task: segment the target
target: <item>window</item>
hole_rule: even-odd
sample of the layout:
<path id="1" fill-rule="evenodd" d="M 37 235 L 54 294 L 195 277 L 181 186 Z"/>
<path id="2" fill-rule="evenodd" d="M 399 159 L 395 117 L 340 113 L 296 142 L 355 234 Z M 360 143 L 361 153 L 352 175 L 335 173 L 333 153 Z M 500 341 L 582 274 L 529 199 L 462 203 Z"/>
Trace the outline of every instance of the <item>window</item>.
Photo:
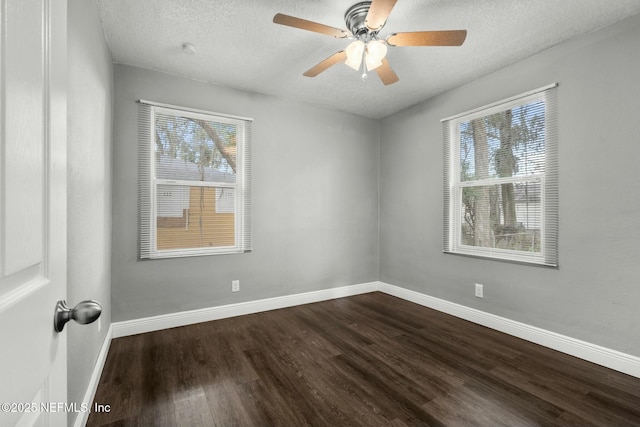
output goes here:
<path id="1" fill-rule="evenodd" d="M 552 85 L 443 120 L 444 144 L 444 231 L 443 244 L 445 252 L 547 265 L 557 266 L 558 208 L 557 114 L 556 106 L 557 85 Z"/>
<path id="2" fill-rule="evenodd" d="M 140 259 L 147 259 L 207 255 L 245 252 L 251 250 L 250 197 L 250 152 L 251 120 L 144 101 L 139 101 L 139 199 Z"/>

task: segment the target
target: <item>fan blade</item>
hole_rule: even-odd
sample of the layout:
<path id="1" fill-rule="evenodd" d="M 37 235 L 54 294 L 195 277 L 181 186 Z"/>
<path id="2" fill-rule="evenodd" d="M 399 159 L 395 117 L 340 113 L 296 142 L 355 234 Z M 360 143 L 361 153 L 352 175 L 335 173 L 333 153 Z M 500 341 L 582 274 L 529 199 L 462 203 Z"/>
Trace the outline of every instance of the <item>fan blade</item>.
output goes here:
<path id="1" fill-rule="evenodd" d="M 379 30 L 385 23 L 389 15 L 397 0 L 373 0 L 370 6 L 369 10 L 365 19 L 365 24 L 367 28 L 373 31 Z"/>
<path id="2" fill-rule="evenodd" d="M 385 57 L 382 61 L 382 65 L 375 69 L 379 77 L 384 84 L 385 85 L 389 85 L 399 81 L 398 77 L 391 67 L 387 59 Z"/>
<path id="3" fill-rule="evenodd" d="M 345 38 L 351 35 L 350 31 L 343 30 L 314 22 L 291 16 L 279 13 L 274 16 L 273 21 L 274 23 L 310 31 L 331 36 L 338 38 Z"/>
<path id="4" fill-rule="evenodd" d="M 303 75 L 309 77 L 314 77 L 320 73 L 324 71 L 330 67 L 340 62 L 344 62 L 346 59 L 346 52 L 343 50 L 336 53 L 322 61 L 304 73 Z"/>
<path id="5" fill-rule="evenodd" d="M 431 31 L 411 32 L 397 33 L 389 35 L 386 40 L 389 45 L 394 46 L 461 46 L 465 40 L 467 32 L 466 30 L 451 30 L 449 31 Z"/>

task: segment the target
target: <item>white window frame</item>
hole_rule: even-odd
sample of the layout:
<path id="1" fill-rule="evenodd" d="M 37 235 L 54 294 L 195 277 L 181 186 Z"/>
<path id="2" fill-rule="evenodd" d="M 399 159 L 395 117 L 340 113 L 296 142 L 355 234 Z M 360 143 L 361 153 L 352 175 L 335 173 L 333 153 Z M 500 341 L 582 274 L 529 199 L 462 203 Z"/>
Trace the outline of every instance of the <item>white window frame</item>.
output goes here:
<path id="1" fill-rule="evenodd" d="M 140 226 L 140 259 L 157 259 L 243 253 L 251 250 L 250 203 L 250 182 L 251 178 L 250 153 L 250 127 L 251 119 L 156 103 L 141 100 L 139 131 L 140 147 L 140 175 L 139 196 L 143 205 L 147 202 L 149 206 L 142 206 L 139 210 Z M 236 158 L 235 183 L 164 179 L 156 177 L 155 144 L 155 117 L 157 113 L 235 125 L 236 129 Z M 234 210 L 234 246 L 190 248 L 157 250 L 157 190 L 161 186 L 175 186 L 229 188 L 234 190 L 235 197 Z M 142 108 L 149 108 L 144 113 Z M 142 118 L 145 113 L 148 117 Z"/>
<path id="2" fill-rule="evenodd" d="M 448 253 L 551 266 L 558 266 L 557 240 L 558 230 L 558 212 L 557 121 L 557 109 L 555 103 L 555 90 L 557 83 L 542 88 L 444 119 L 443 119 L 445 163 L 444 168 L 444 209 L 445 213 L 443 244 L 443 252 Z M 539 101 L 545 101 L 545 173 L 507 177 L 495 177 L 470 181 L 461 181 L 460 160 L 460 124 Z M 464 188 L 505 184 L 506 183 L 540 183 L 541 187 L 540 201 L 541 205 L 540 233 L 541 239 L 540 252 L 532 252 L 466 245 L 462 244 L 462 197 Z M 554 89 L 551 103 L 547 92 Z"/>

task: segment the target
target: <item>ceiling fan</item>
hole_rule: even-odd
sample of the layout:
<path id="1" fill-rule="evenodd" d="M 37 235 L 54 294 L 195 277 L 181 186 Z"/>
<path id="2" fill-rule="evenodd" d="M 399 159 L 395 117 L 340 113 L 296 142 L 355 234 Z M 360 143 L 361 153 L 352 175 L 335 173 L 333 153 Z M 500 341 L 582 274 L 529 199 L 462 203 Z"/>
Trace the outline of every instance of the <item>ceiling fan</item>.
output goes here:
<path id="1" fill-rule="evenodd" d="M 344 17 L 348 31 L 311 21 L 279 13 L 272 18 L 274 23 L 332 36 L 336 38 L 355 40 L 345 48 L 322 61 L 303 74 L 308 77 L 314 77 L 337 63 L 342 62 L 356 70 L 363 70 L 363 79 L 367 79 L 367 71 L 375 70 L 384 84 L 388 85 L 397 82 L 399 79 L 386 58 L 387 46 L 461 46 L 466 37 L 466 30 L 428 31 L 393 33 L 383 38 L 379 38 L 379 33 L 384 26 L 389 15 L 397 0 L 373 0 L 356 3 L 347 10 Z"/>

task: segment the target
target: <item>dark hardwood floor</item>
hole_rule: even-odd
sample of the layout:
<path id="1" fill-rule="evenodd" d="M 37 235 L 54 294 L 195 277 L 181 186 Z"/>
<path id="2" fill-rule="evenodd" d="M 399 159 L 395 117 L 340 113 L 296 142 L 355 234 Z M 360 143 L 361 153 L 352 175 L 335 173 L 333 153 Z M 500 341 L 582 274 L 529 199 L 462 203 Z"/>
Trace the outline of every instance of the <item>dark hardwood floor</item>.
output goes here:
<path id="1" fill-rule="evenodd" d="M 121 338 L 113 340 L 94 402 L 111 405 L 108 413 L 91 413 L 88 426 L 388 426 L 640 426 L 640 380 L 418 305 L 379 293 L 374 293 Z"/>

